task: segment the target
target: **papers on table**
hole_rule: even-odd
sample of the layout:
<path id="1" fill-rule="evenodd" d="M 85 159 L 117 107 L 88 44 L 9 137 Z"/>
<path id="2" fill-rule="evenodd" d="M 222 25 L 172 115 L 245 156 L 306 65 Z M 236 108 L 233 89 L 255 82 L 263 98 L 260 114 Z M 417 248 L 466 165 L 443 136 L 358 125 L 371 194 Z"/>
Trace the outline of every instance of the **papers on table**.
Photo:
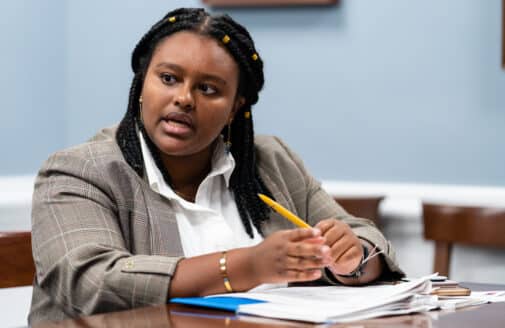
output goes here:
<path id="1" fill-rule="evenodd" d="M 503 302 L 505 302 L 505 290 L 500 290 L 502 291 L 472 291 L 470 297 L 477 297 L 485 299 L 490 303 Z"/>
<path id="2" fill-rule="evenodd" d="M 226 297 L 234 297 L 247 298 L 264 301 L 263 303 L 245 304 L 239 306 L 237 312 L 243 314 L 247 314 L 282 319 L 296 320 L 319 323 L 328 322 L 348 322 L 382 316 L 427 311 L 436 307 L 436 297 L 429 295 L 431 288 L 430 276 L 397 285 L 377 285 L 362 287 L 332 286 L 316 287 L 297 287 L 264 289 L 260 291 L 253 291 L 244 293 L 226 294 Z"/>
<path id="3" fill-rule="evenodd" d="M 472 291 L 469 296 L 443 297 L 439 296 L 439 301 L 438 301 L 440 309 L 450 310 L 457 309 L 465 307 L 472 306 L 489 303 L 505 302 L 505 291 Z"/>
<path id="4" fill-rule="evenodd" d="M 232 311 L 242 314 L 281 319 L 303 321 L 317 323 L 341 323 L 374 318 L 387 315 L 399 315 L 417 312 L 424 312 L 439 308 L 446 309 L 452 309 L 492 302 L 505 302 L 505 291 L 472 292 L 470 296 L 458 297 L 442 297 L 430 294 L 433 290 L 431 279 L 437 275 L 436 274 L 396 284 L 378 285 L 371 285 L 359 287 L 338 286 L 298 287 L 287 287 L 283 285 L 263 285 L 244 293 L 235 293 L 216 295 L 199 298 L 185 298 L 171 299 L 173 303 L 202 306 Z"/>

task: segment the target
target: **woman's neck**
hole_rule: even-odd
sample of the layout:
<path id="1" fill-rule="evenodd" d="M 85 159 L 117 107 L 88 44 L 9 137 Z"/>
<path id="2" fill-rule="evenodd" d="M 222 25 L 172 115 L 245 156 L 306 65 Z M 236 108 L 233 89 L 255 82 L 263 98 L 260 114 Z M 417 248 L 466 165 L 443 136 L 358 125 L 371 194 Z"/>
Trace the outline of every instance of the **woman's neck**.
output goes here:
<path id="1" fill-rule="evenodd" d="M 197 154 L 186 156 L 168 156 L 161 154 L 162 160 L 164 167 L 168 172 L 170 177 L 173 190 L 182 197 L 188 200 L 194 200 L 199 186 L 211 170 L 211 162 L 214 148 L 213 144 Z"/>

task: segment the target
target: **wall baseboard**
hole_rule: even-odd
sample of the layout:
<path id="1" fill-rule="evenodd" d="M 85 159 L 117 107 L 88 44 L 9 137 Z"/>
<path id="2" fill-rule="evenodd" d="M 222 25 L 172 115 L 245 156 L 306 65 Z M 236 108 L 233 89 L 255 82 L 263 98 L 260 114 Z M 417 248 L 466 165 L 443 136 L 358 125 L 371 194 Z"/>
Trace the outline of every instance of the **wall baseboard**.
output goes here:
<path id="1" fill-rule="evenodd" d="M 447 203 L 456 205 L 475 206 L 505 207 L 505 187 L 472 186 L 464 185 L 424 184 L 412 183 L 371 183 L 325 180 L 322 183 L 323 188 L 332 195 L 336 195 L 353 197 L 368 196 L 383 196 L 387 198 L 412 199 L 418 199 L 423 201 L 439 203 Z"/>
<path id="2" fill-rule="evenodd" d="M 30 206 L 32 197 L 34 181 L 35 181 L 35 175 L 19 175 L 17 176 L 0 176 L 0 207 L 7 207 Z"/>

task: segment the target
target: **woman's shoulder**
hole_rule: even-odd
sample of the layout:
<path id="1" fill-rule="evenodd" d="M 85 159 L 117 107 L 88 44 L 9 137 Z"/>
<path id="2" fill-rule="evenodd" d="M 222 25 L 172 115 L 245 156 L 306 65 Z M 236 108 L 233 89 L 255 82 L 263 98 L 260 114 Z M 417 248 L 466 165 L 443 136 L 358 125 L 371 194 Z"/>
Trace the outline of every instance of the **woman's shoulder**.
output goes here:
<path id="1" fill-rule="evenodd" d="M 41 170 L 60 168 L 67 168 L 71 170 L 80 167 L 92 165 L 100 166 L 104 166 L 114 162 L 122 162 L 126 163 L 119 147 L 116 141 L 115 134 L 117 127 L 115 126 L 102 129 L 95 135 L 86 142 L 58 151 L 49 156 L 49 157 L 42 166 Z"/>
<path id="2" fill-rule="evenodd" d="M 286 144 L 279 137 L 271 135 L 256 135 L 254 141 L 255 139 L 255 145 L 256 151 L 264 152 L 268 153 L 269 152 L 285 152 L 289 150 Z"/>
<path id="3" fill-rule="evenodd" d="M 255 147 L 257 160 L 258 165 L 270 171 L 272 170 L 277 171 L 289 170 L 304 171 L 303 163 L 296 153 L 291 150 L 285 142 L 278 137 L 267 135 L 257 135 L 255 138 Z"/>
<path id="4" fill-rule="evenodd" d="M 121 152 L 115 138 L 116 126 L 103 128 L 86 142 L 63 149 L 56 152 L 49 157 L 73 156 L 71 157 L 81 158 L 85 160 L 90 160 L 107 157 L 115 157 L 121 154 Z"/>
<path id="5" fill-rule="evenodd" d="M 70 186 L 87 186 L 81 188 L 88 188 L 91 184 L 103 191 L 110 191 L 111 196 L 117 189 L 124 193 L 131 192 L 142 178 L 138 176 L 134 170 L 128 164 L 124 158 L 115 137 L 116 127 L 104 128 L 86 142 L 57 152 L 51 155 L 44 163 L 38 172 L 36 184 L 50 183 L 64 189 Z"/>

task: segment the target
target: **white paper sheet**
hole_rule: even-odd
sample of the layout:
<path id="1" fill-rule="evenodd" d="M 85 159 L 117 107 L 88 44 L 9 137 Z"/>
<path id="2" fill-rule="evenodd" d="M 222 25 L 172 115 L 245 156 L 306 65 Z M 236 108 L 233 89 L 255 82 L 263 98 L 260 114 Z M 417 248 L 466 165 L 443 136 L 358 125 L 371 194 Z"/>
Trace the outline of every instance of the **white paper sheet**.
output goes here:
<path id="1" fill-rule="evenodd" d="M 239 313 L 282 319 L 297 320 L 320 323 L 325 322 L 346 322 L 394 314 L 402 314 L 430 310 L 437 306 L 437 299 L 430 295 L 431 288 L 430 275 L 412 281 L 394 285 L 375 285 L 359 287 L 338 286 L 269 288 L 242 293 L 227 294 L 224 296 L 252 298 L 267 301 L 267 303 L 244 305 L 239 307 Z"/>

